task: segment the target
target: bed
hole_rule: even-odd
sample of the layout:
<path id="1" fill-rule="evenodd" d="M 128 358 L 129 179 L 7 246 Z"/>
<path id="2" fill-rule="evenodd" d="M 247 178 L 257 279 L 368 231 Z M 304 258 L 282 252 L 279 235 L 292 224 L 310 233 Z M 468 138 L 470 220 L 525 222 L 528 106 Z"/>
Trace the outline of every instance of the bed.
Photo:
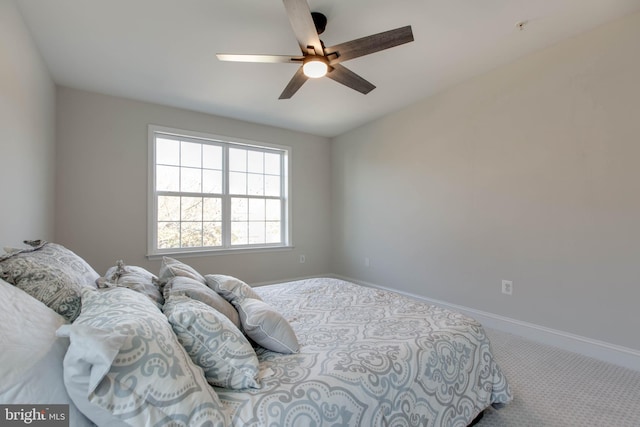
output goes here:
<path id="1" fill-rule="evenodd" d="M 493 357 L 489 341 L 481 325 L 469 317 L 435 306 L 419 302 L 391 292 L 370 288 L 332 278 L 317 278 L 255 288 L 256 292 L 289 320 L 300 342 L 300 350 L 298 354 L 284 355 L 262 349 L 257 351 L 262 367 L 273 370 L 273 375 L 263 379 L 261 389 L 240 392 L 216 388 L 217 394 L 233 415 L 234 425 L 251 426 L 310 426 L 317 425 L 366 426 L 466 426 L 488 406 L 505 404 L 512 399 L 508 384 Z"/>
<path id="2" fill-rule="evenodd" d="M 0 256 L 0 297 L 13 305 L 2 315 L 3 377 L 9 378 L 0 388 L 0 404 L 69 404 L 71 425 L 237 426 L 242 427 L 355 426 L 468 426 L 489 406 L 499 407 L 513 399 L 509 386 L 493 356 L 490 343 L 481 324 L 467 316 L 386 291 L 331 278 L 317 278 L 253 288 L 231 276 L 203 275 L 178 260 L 166 258 L 158 275 L 120 262 L 101 277 L 81 258 L 59 245 L 36 242 L 33 249 Z"/>

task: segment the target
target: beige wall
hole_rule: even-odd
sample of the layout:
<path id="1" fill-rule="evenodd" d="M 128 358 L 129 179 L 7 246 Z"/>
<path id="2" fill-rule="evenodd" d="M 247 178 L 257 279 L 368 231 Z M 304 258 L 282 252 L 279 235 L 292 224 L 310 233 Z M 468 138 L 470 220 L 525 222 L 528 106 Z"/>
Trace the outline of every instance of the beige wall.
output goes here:
<path id="1" fill-rule="evenodd" d="M 640 350 L 638 303 L 640 299 L 640 48 L 640 13 L 516 61 L 337 138 L 332 142 L 333 270 L 341 275 Z M 514 280 L 513 296 L 501 295 L 501 279 Z"/>
<path id="2" fill-rule="evenodd" d="M 640 301 L 640 196 L 640 86 L 637 79 L 640 74 L 640 18 L 638 14 L 517 61 L 332 140 L 250 123 L 64 88 L 56 90 L 12 0 L 0 3 L 0 145 L 2 152 L 3 209 L 0 214 L 2 245 L 16 245 L 26 237 L 56 240 L 84 256 L 101 273 L 118 259 L 157 271 L 160 262 L 146 260 L 147 124 L 154 124 L 293 146 L 293 175 L 294 251 L 187 258 L 200 271 L 231 274 L 255 283 L 331 272 L 640 350 L 636 302 Z M 514 296 L 508 297 L 500 293 L 500 279 L 514 280 Z M 306 254 L 306 264 L 298 264 L 298 255 Z"/>
<path id="3" fill-rule="evenodd" d="M 233 275 L 252 283 L 329 273 L 330 203 L 330 145 L 328 139 L 266 126 L 151 104 L 60 87 L 57 94 L 57 137 L 58 171 L 56 185 L 56 239 L 62 244 L 71 246 L 102 274 L 119 258 L 132 265 L 139 265 L 157 272 L 161 261 L 148 261 L 145 256 L 147 249 L 147 206 L 148 152 L 147 131 L 150 124 L 292 146 L 293 250 L 186 258 L 182 259 L 204 273 L 216 273 Z M 306 264 L 299 264 L 299 254 L 305 254 Z"/>
<path id="4" fill-rule="evenodd" d="M 2 182 L 0 218 L 0 235 L 3 246 L 21 246 L 24 239 L 44 238 L 54 240 L 54 209 L 55 139 L 55 87 L 28 31 L 13 1 L 0 1 L 0 182 Z"/>

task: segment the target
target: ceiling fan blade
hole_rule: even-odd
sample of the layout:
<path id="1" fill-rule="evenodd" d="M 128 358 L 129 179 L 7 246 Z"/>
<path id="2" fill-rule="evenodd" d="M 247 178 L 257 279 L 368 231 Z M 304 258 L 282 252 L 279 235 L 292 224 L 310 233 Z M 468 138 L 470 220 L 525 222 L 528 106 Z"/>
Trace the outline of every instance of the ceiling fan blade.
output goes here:
<path id="1" fill-rule="evenodd" d="M 287 63 L 296 62 L 301 63 L 305 58 L 301 56 L 272 55 L 250 54 L 216 54 L 217 58 L 222 61 L 244 62 L 261 63 Z"/>
<path id="2" fill-rule="evenodd" d="M 283 0 L 284 5 L 292 28 L 303 54 L 308 54 L 308 48 L 311 46 L 315 51 L 315 55 L 324 56 L 323 48 L 316 30 L 308 4 L 306 0 Z"/>
<path id="3" fill-rule="evenodd" d="M 339 64 L 332 65 L 333 70 L 329 71 L 326 76 L 337 82 L 349 87 L 361 93 L 366 94 L 375 89 L 375 86 L 347 68 Z"/>
<path id="4" fill-rule="evenodd" d="M 302 66 L 301 68 L 300 66 L 281 94 L 279 99 L 290 99 L 298 90 L 308 79 L 308 78 L 303 72 Z"/>
<path id="5" fill-rule="evenodd" d="M 333 65 L 343 61 L 349 60 L 403 44 L 414 41 L 411 25 L 372 35 L 325 48 L 325 55 L 328 56 L 337 53 L 337 58 L 331 58 L 330 64 Z"/>

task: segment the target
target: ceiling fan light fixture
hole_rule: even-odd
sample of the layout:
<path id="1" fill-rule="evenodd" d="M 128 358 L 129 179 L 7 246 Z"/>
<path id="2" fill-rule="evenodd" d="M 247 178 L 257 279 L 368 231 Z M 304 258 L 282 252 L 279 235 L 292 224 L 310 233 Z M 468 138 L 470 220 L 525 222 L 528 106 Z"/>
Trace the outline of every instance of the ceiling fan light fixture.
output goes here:
<path id="1" fill-rule="evenodd" d="M 318 78 L 322 77 L 326 75 L 328 71 L 328 64 L 326 60 L 322 57 L 310 57 L 306 59 L 303 65 L 303 72 L 307 77 L 312 78 Z"/>

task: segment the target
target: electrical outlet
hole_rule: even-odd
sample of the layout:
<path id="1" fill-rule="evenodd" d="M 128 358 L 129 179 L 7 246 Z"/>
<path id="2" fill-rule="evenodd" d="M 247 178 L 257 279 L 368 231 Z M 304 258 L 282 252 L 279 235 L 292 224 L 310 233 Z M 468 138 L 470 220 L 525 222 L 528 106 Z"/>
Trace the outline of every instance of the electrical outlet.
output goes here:
<path id="1" fill-rule="evenodd" d="M 513 282 L 509 280 L 502 280 L 502 293 L 508 295 L 512 295 L 513 289 Z"/>
<path id="2" fill-rule="evenodd" d="M 305 255 L 300 255 L 299 258 L 299 263 L 303 264 L 304 263 L 306 262 L 306 258 Z"/>

